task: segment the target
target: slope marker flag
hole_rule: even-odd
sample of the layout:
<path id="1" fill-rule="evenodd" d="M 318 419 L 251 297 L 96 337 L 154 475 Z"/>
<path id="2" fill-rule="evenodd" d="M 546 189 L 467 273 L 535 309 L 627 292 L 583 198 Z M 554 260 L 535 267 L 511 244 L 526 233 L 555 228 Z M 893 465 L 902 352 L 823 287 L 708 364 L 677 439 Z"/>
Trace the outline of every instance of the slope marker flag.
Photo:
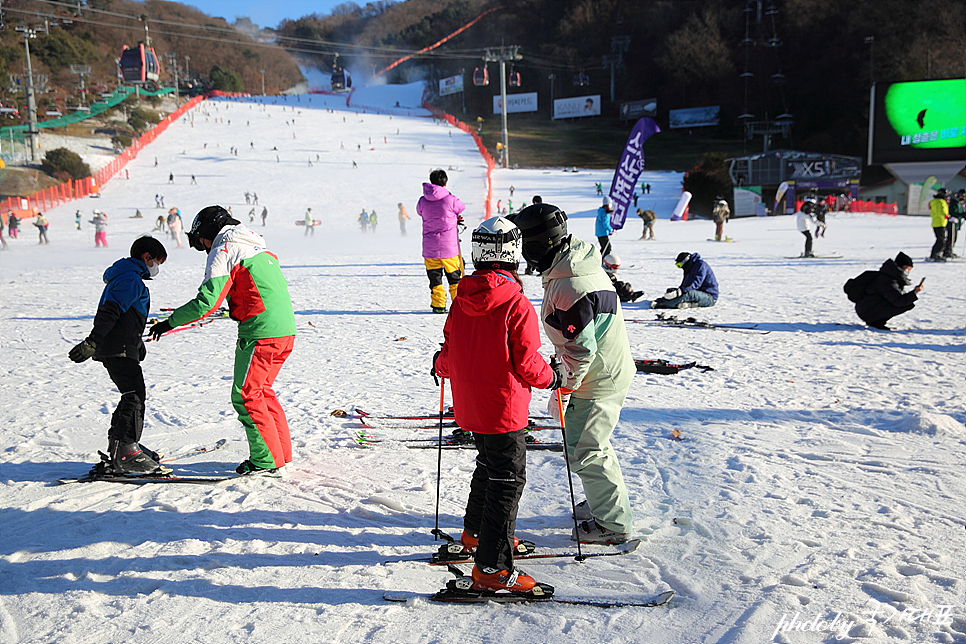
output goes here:
<path id="1" fill-rule="evenodd" d="M 628 138 L 612 183 L 609 193 L 613 210 L 611 214 L 611 227 L 615 229 L 621 229 L 624 225 L 627 213 L 631 206 L 637 182 L 645 164 L 643 144 L 652 135 L 661 131 L 655 120 L 644 116 L 634 125 Z"/>

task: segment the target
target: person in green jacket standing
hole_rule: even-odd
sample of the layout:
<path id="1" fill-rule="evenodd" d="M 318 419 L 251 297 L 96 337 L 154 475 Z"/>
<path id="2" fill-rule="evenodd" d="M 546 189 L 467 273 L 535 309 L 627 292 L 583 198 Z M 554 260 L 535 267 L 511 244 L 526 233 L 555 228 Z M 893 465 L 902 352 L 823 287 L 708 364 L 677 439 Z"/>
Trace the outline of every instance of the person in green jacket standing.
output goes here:
<path id="1" fill-rule="evenodd" d="M 946 189 L 942 188 L 936 192 L 935 196 L 929 203 L 930 209 L 931 223 L 936 240 L 931 250 L 930 261 L 943 262 L 947 260 L 942 256 L 945 246 L 947 222 L 949 218 L 949 207 L 946 199 L 948 192 Z"/>
<path id="2" fill-rule="evenodd" d="M 619 463 L 610 441 L 636 368 L 632 358 L 618 295 L 601 267 L 601 255 L 595 246 L 567 233 L 567 215 L 555 206 L 542 203 L 529 206 L 511 218 L 523 235 L 523 257 L 541 275 L 545 291 L 541 311 L 545 332 L 553 344 L 563 383 L 559 389 L 565 411 L 566 447 L 573 470 L 580 477 L 587 499 L 577 506 L 577 520 L 581 522 L 571 537 L 583 543 L 623 543 L 633 530 L 633 519 L 627 491 Z M 548 412 L 559 422 L 559 408 L 556 396 L 551 396 Z"/>
<path id="3" fill-rule="evenodd" d="M 292 448 L 286 416 L 272 388 L 275 379 L 292 350 L 296 333 L 294 311 L 278 258 L 265 247 L 265 240 L 236 220 L 221 206 L 209 206 L 198 213 L 187 235 L 191 248 L 208 253 L 205 278 L 195 298 L 174 310 L 168 319 L 153 326 L 150 332 L 155 341 L 176 327 L 198 321 L 217 310 L 223 300 L 228 302 L 230 317 L 238 322 L 238 339 L 235 351 L 232 403 L 247 434 L 251 456 L 236 468 L 237 473 L 279 476 L 283 467 L 292 460 Z"/>

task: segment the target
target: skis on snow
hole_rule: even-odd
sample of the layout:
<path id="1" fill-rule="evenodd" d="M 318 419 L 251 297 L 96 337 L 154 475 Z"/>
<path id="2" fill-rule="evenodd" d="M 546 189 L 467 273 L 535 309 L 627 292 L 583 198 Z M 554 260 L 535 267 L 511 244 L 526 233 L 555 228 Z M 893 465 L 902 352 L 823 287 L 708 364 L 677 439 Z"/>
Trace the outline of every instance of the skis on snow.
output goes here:
<path id="1" fill-rule="evenodd" d="M 61 484 L 67 484 L 91 482 L 114 482 L 134 484 L 167 483 L 213 483 L 238 478 L 237 474 L 213 476 L 190 475 L 177 473 L 168 468 L 161 468 L 161 472 L 141 475 L 133 474 L 117 474 L 110 471 L 107 466 L 110 462 L 109 457 L 99 451 L 102 461 L 97 464 L 85 475 L 75 478 L 62 478 L 57 480 Z M 221 439 L 213 444 L 195 447 L 162 459 L 161 463 L 169 463 L 201 454 L 209 453 L 222 448 L 228 443 L 227 439 Z"/>
<path id="2" fill-rule="evenodd" d="M 714 369 L 709 366 L 699 365 L 695 362 L 679 364 L 674 364 L 662 359 L 652 360 L 637 360 L 636 358 L 635 363 L 637 371 L 646 373 L 661 374 L 674 374 L 686 369 L 695 368 L 702 370 L 702 372 L 713 371 Z"/>
<path id="3" fill-rule="evenodd" d="M 590 606 L 606 608 L 629 607 L 657 607 L 668 603 L 674 595 L 674 591 L 668 590 L 642 600 L 614 600 L 595 598 L 566 598 L 554 596 L 554 588 L 547 584 L 539 583 L 531 590 L 527 592 L 493 591 L 474 590 L 472 578 L 455 565 L 451 564 L 447 568 L 456 578 L 448 581 L 445 588 L 435 593 L 426 594 L 392 591 L 385 592 L 383 597 L 386 601 L 406 602 L 419 597 L 433 602 L 469 604 L 482 604 L 490 602 L 503 603 L 549 603 Z"/>
<path id="4" fill-rule="evenodd" d="M 756 328 L 757 325 L 746 326 L 742 325 L 718 324 L 705 321 L 700 321 L 693 317 L 682 318 L 664 313 L 659 313 L 656 318 L 652 320 L 636 319 L 625 319 L 625 322 L 636 323 L 657 326 L 662 326 L 690 328 L 711 329 L 763 335 L 770 333 L 770 331 Z"/>
<path id="5" fill-rule="evenodd" d="M 603 557 L 620 556 L 632 553 L 641 545 L 641 539 L 633 539 L 622 544 L 615 546 L 613 550 L 603 552 L 583 553 L 579 554 L 575 551 L 537 552 L 535 545 L 530 542 L 521 541 L 517 549 L 524 548 L 520 553 L 514 553 L 514 560 L 553 559 L 564 559 L 568 558 L 580 560 Z M 407 558 L 383 562 L 387 563 L 408 562 L 426 563 L 432 566 L 473 563 L 473 557 L 462 552 L 462 545 L 457 541 L 452 541 L 439 547 L 438 551 L 429 557 Z"/>
<path id="6" fill-rule="evenodd" d="M 438 438 L 398 438 L 375 434 L 362 430 L 352 430 L 350 435 L 358 447 L 368 448 L 380 443 L 401 443 L 411 449 L 437 449 L 440 445 Z M 453 425 L 453 433 L 443 437 L 442 449 L 475 449 L 473 434 Z M 527 433 L 525 437 L 527 450 L 545 450 L 562 451 L 562 442 L 547 442 L 536 438 L 531 433 Z"/>

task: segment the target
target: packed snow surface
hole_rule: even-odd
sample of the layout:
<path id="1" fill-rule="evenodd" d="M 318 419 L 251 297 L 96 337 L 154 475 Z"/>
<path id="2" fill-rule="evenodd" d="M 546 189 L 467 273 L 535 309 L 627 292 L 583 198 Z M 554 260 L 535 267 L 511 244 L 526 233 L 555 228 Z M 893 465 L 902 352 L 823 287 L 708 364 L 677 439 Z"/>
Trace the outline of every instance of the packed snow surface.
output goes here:
<path id="1" fill-rule="evenodd" d="M 440 394 L 428 371 L 446 317 L 431 314 L 415 204 L 431 169 L 445 167 L 471 227 L 483 218 L 487 170 L 470 136 L 414 111 L 410 91 L 388 87 L 365 96 L 365 109 L 334 96 L 206 101 L 166 131 L 95 198 L 50 210 L 50 245 L 39 246 L 29 220 L 0 257 L 0 642 L 49 643 L 534 643 L 966 642 L 964 335 L 964 265 L 924 263 L 933 238 L 927 219 L 834 213 L 815 251 L 842 258 L 798 260 L 804 241 L 790 216 L 733 220 L 724 230 L 736 243 L 712 243 L 712 222 L 667 220 L 680 192 L 680 174 L 646 172 L 652 191 L 638 200 L 659 213 L 655 241 L 642 241 L 636 216 L 612 238 L 624 279 L 653 299 L 681 280 L 673 258 L 682 250 L 698 252 L 712 264 L 722 287 L 718 306 L 677 313 L 716 323 L 753 327 L 753 331 L 661 327 L 643 301 L 623 307 L 634 357 L 712 366 L 714 370 L 636 376 L 613 439 L 630 492 L 641 548 L 623 557 L 537 560 L 520 567 L 565 597 L 639 601 L 669 587 L 678 593 L 665 608 L 605 608 L 565 605 L 438 605 L 419 599 L 397 605 L 383 601 L 384 591 L 434 592 L 451 576 L 442 568 L 398 560 L 433 552 L 438 453 L 391 441 L 360 449 L 350 436 L 361 425 L 329 414 L 356 406 L 378 414 L 437 413 Z M 172 206 L 180 209 L 187 228 L 200 207 L 220 202 L 267 239 L 289 282 L 300 335 L 275 387 L 291 423 L 297 458 L 283 479 L 242 479 L 207 485 L 57 484 L 57 478 L 83 475 L 103 448 L 117 393 L 99 363 L 73 364 L 66 353 L 89 333 L 105 271 Z M 168 452 L 228 438 L 227 448 L 179 463 L 180 472 L 226 474 L 247 456 L 247 445 L 229 400 L 235 323 L 218 320 L 148 343 L 145 445 Z M 569 212 L 572 233 L 592 242 L 597 182 L 610 183 L 609 171 L 495 170 L 494 199 L 517 208 L 536 194 Z M 918 305 L 885 332 L 864 327 L 841 290 L 844 281 L 903 250 L 916 260 L 913 281 L 927 278 Z M 561 453 L 532 451 L 517 533 L 548 551 L 572 551 L 569 493 Z M 151 286 L 153 311 L 189 301 L 203 277 L 204 255 L 165 238 L 170 257 Z M 442 452 L 440 528 L 457 536 L 475 455 L 471 449 Z M 109 213 L 109 249 L 93 247 L 92 209 Z M 437 430 L 382 427 L 383 437 L 432 437 Z M 363 207 L 378 214 L 378 230 L 362 234 L 356 220 Z M 539 277 L 523 277 L 527 294 L 538 308 L 543 293 Z M 309 208 L 322 223 L 311 235 L 296 224 Z M 543 414 L 549 393 L 534 391 L 531 411 Z M 402 237 L 396 217 L 400 202 L 412 217 Z M 470 256 L 469 231 L 463 234 L 463 255 Z M 257 193 L 258 206 L 245 202 L 245 191 Z"/>

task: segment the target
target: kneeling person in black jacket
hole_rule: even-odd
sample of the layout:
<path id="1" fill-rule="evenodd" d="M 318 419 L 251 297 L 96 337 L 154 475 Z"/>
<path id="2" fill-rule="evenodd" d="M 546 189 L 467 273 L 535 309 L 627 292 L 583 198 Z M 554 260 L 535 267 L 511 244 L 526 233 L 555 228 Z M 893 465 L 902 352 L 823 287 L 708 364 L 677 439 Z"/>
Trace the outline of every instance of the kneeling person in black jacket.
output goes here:
<path id="1" fill-rule="evenodd" d="M 911 258 L 901 251 L 894 260 L 890 258 L 884 262 L 875 278 L 865 288 L 864 294 L 855 306 L 857 315 L 871 327 L 888 330 L 886 323 L 893 317 L 913 309 L 923 286 L 922 280 L 912 291 L 904 292 L 905 287 L 909 286 L 910 282 L 908 276 L 913 266 Z"/>
<path id="2" fill-rule="evenodd" d="M 105 284 L 89 336 L 70 351 L 69 356 L 72 361 L 79 363 L 91 358 L 102 363 L 122 395 L 111 419 L 108 450 L 114 474 L 143 474 L 154 473 L 160 469 L 156 453 L 141 447 L 139 443 L 143 428 L 146 392 L 140 362 L 147 354 L 142 337 L 150 307 L 150 294 L 144 281 L 156 276 L 167 257 L 165 247 L 156 239 L 147 236 L 136 239 L 132 245 L 129 257 L 118 260 L 104 272 L 103 279 Z"/>

